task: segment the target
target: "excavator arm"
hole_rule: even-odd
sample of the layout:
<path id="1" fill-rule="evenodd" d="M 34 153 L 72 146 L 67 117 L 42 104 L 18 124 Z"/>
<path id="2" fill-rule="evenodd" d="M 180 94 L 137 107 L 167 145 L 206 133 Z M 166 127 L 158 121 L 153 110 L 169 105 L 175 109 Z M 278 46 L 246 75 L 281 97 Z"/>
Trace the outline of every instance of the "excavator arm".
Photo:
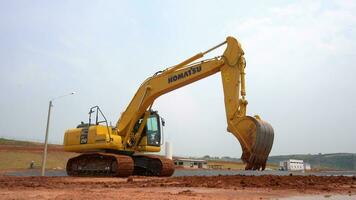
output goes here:
<path id="1" fill-rule="evenodd" d="M 137 146 L 147 119 L 150 113 L 150 109 L 157 98 L 162 95 L 179 88 L 219 72 L 221 72 L 224 94 L 227 124 L 227 130 L 233 134 L 239 141 L 243 150 L 242 159 L 246 164 L 246 169 L 265 169 L 267 159 L 272 147 L 274 135 L 273 129 L 268 123 L 261 120 L 258 116 L 252 117 L 246 115 L 247 100 L 245 98 L 245 65 L 244 53 L 240 45 L 236 39 L 232 37 L 227 37 L 226 41 L 204 52 L 198 54 L 186 60 L 179 64 L 159 72 L 145 80 L 141 85 L 125 111 L 121 116 L 117 123 L 117 134 L 123 136 L 123 148 L 129 150 L 137 150 Z M 228 44 L 222 56 L 193 63 L 193 62 L 202 57 L 207 53 L 225 44 Z M 139 128 L 134 131 L 134 128 L 140 118 L 143 118 Z"/>

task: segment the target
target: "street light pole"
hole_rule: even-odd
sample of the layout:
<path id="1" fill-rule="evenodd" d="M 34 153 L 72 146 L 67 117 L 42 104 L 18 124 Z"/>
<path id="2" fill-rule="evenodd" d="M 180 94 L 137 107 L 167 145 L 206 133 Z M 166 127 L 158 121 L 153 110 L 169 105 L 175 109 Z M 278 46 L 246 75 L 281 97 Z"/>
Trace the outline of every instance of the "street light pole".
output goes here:
<path id="1" fill-rule="evenodd" d="M 45 176 L 45 168 L 47 156 L 48 137 L 48 134 L 50 121 L 51 107 L 53 106 L 52 104 L 52 100 L 50 100 L 49 105 L 47 121 L 46 130 L 45 139 L 44 150 L 43 154 L 42 165 L 41 176 Z"/>
<path id="2" fill-rule="evenodd" d="M 48 137 L 50 121 L 51 109 L 53 106 L 53 101 L 54 99 L 58 99 L 63 97 L 75 94 L 75 92 L 72 92 L 72 93 L 65 95 L 54 98 L 49 101 L 48 115 L 47 120 L 46 131 L 45 138 L 44 149 L 42 163 L 41 176 L 45 176 L 45 171 L 47 156 L 47 155 Z"/>

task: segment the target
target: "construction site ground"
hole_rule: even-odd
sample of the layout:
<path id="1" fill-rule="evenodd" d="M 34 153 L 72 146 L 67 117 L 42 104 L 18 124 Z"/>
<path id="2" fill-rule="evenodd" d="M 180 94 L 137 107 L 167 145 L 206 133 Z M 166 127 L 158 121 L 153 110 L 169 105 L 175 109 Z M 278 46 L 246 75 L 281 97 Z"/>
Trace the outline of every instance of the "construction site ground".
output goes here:
<path id="1" fill-rule="evenodd" d="M 323 176 L 307 175 L 301 176 L 293 174 L 289 175 L 273 175 L 269 174 L 251 175 L 228 175 L 206 176 L 179 176 L 166 178 L 148 177 L 110 178 L 100 178 L 78 177 L 59 176 L 45 177 L 22 175 L 9 176 L 9 174 L 19 174 L 30 171 L 27 166 L 33 159 L 37 165 L 41 161 L 42 145 L 36 145 L 0 144 L 0 158 L 2 161 L 0 165 L 0 199 L 281 199 L 285 198 L 290 199 L 356 199 L 356 178 L 354 175 L 348 176 Z M 50 146 L 48 165 L 50 169 L 58 169 L 63 171 L 64 165 L 68 158 L 75 155 L 64 152 L 61 146 Z M 34 171 L 39 171 L 38 165 Z"/>
<path id="2" fill-rule="evenodd" d="M 72 177 L 26 177 L 0 176 L 0 199 L 114 199 L 203 199 L 252 199 L 301 198 L 318 197 L 322 198 L 343 197 L 343 199 L 352 199 L 356 198 L 356 177 L 336 176 L 329 177 L 321 176 L 273 176 L 269 175 L 259 176 L 246 176 L 236 175 L 234 176 L 212 176 L 208 177 L 200 176 L 178 177 L 161 178 L 153 177 L 106 178 Z"/>

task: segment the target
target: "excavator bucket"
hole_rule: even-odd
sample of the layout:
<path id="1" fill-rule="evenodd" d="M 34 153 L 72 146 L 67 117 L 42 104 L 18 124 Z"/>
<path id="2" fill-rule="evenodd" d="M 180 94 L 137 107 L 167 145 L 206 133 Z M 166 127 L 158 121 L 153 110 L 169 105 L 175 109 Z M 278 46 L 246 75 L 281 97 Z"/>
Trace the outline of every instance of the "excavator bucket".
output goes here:
<path id="1" fill-rule="evenodd" d="M 239 141 L 241 145 L 243 152 L 241 158 L 246 165 L 245 170 L 264 170 L 266 166 L 267 159 L 272 147 L 274 138 L 274 131 L 271 125 L 267 122 L 263 121 L 257 117 L 246 116 L 238 119 L 229 129 L 235 136 Z"/>

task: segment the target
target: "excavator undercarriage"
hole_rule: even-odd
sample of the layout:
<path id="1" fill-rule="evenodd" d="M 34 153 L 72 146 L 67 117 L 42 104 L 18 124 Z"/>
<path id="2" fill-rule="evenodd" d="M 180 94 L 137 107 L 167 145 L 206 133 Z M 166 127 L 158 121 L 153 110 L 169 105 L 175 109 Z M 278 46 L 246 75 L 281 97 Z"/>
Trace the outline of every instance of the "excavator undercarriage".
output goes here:
<path id="1" fill-rule="evenodd" d="M 86 153 L 88 154 L 83 154 L 68 160 L 66 169 L 69 176 L 94 176 L 98 177 L 102 176 L 111 177 L 127 177 L 132 175 L 147 176 L 155 176 L 164 177 L 171 176 L 174 172 L 174 165 L 172 160 L 160 156 L 150 155 L 135 155 L 131 156 L 125 155 L 121 155 L 110 153 Z"/>

